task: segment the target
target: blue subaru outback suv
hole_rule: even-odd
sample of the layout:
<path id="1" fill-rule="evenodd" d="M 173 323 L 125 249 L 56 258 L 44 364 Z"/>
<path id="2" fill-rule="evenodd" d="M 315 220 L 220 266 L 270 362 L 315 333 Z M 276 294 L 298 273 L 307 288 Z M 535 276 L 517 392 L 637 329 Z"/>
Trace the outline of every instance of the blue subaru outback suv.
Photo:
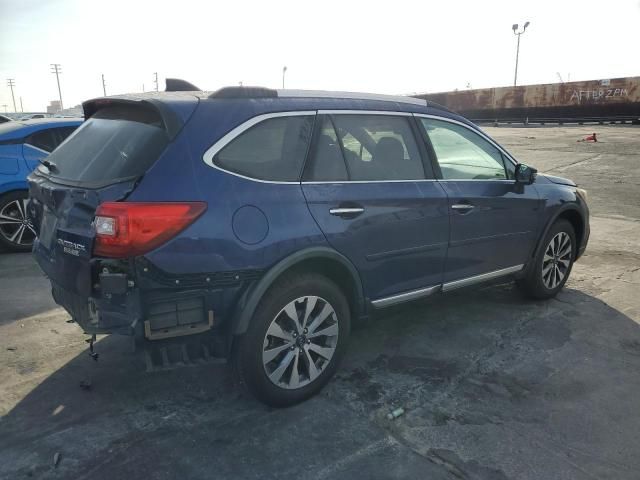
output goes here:
<path id="1" fill-rule="evenodd" d="M 554 296 L 565 284 L 575 260 L 584 252 L 589 235 L 586 193 L 569 180 L 540 174 L 517 161 L 475 125 L 440 106 L 414 98 L 362 94 L 228 87 L 213 93 L 181 92 L 101 98 L 83 103 L 86 120 L 80 129 L 29 176 L 29 212 L 36 229 L 34 256 L 51 281 L 54 299 L 90 334 L 117 333 L 129 335 L 145 347 L 148 362 L 164 363 L 172 356 L 184 361 L 218 356 L 230 358 L 248 389 L 265 403 L 281 406 L 296 403 L 318 392 L 336 370 L 345 350 L 352 322 L 365 319 L 371 311 L 498 278 L 514 278 L 527 295 L 542 299 Z"/>

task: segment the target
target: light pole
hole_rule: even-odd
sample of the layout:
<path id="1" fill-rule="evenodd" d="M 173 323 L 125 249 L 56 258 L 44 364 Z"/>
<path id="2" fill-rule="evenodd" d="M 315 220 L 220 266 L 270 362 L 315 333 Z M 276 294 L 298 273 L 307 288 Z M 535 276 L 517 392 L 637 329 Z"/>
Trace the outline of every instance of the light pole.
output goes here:
<path id="1" fill-rule="evenodd" d="M 287 70 L 287 66 L 284 66 L 282 70 L 282 87 L 284 90 L 285 86 L 285 75 Z"/>
<path id="2" fill-rule="evenodd" d="M 516 86 L 517 82 L 518 64 L 519 56 L 520 36 L 525 32 L 527 28 L 531 23 L 527 21 L 524 25 L 522 31 L 518 31 L 519 25 L 514 23 L 512 26 L 513 32 L 517 37 L 517 47 L 515 67 L 514 83 L 514 87 Z"/>
<path id="3" fill-rule="evenodd" d="M 56 76 L 58 89 L 59 93 L 60 107 L 60 111 L 64 110 L 63 109 L 63 105 L 61 91 L 59 79 L 59 74 L 62 73 L 61 70 L 61 65 L 59 64 L 51 64 L 51 72 L 56 74 Z"/>
<path id="4" fill-rule="evenodd" d="M 15 87 L 15 80 L 13 79 L 7 79 L 7 83 L 11 90 L 13 103 L 14 108 L 14 112 L 18 113 L 17 112 L 17 110 L 15 101 L 14 92 L 13 88 Z"/>

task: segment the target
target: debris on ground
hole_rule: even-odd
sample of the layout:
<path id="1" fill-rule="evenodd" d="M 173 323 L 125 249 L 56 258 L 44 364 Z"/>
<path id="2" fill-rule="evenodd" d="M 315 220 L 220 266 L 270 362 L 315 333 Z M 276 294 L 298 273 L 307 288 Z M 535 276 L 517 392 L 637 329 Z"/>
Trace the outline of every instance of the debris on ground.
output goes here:
<path id="1" fill-rule="evenodd" d="M 10 351 L 16 351 L 17 349 L 17 347 L 11 346 L 7 347 L 7 350 Z"/>
<path id="2" fill-rule="evenodd" d="M 393 410 L 389 413 L 387 415 L 387 419 L 392 420 L 393 420 L 403 415 L 405 412 L 404 408 L 400 407 Z"/>
<path id="3" fill-rule="evenodd" d="M 54 468 L 57 467 L 61 459 L 61 455 L 59 451 L 54 454 L 53 461 Z"/>
<path id="4" fill-rule="evenodd" d="M 91 380 L 81 380 L 79 384 L 81 388 L 85 390 L 89 390 L 92 388 L 92 384 Z"/>
<path id="5" fill-rule="evenodd" d="M 593 135 L 589 135 L 577 141 L 578 142 L 596 142 L 598 141 L 596 135 L 596 133 L 591 134 Z"/>

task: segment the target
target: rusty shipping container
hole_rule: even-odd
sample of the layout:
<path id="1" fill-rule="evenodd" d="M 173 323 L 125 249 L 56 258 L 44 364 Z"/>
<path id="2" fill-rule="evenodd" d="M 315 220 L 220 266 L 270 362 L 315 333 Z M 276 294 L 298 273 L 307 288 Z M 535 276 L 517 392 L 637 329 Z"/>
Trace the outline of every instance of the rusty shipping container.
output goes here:
<path id="1" fill-rule="evenodd" d="M 442 105 L 466 117 L 476 121 L 527 121 L 533 122 L 550 121 L 593 121 L 640 120 L 640 77 L 625 77 L 602 80 L 490 88 L 417 95 L 416 96 Z"/>

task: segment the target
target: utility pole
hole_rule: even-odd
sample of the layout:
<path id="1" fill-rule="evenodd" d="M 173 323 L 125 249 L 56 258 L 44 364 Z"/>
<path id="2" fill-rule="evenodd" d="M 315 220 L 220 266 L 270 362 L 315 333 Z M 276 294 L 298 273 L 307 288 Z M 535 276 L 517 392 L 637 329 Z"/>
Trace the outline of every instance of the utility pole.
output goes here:
<path id="1" fill-rule="evenodd" d="M 104 74 L 100 75 L 102 76 L 103 95 L 106 97 L 107 96 L 106 91 L 106 85 L 105 81 Z"/>
<path id="2" fill-rule="evenodd" d="M 284 90 L 285 86 L 285 75 L 287 70 L 287 66 L 284 66 L 282 72 L 282 87 Z"/>
<path id="3" fill-rule="evenodd" d="M 8 105 L 6 104 L 1 105 L 4 107 L 4 113 L 7 113 L 7 107 Z"/>
<path id="4" fill-rule="evenodd" d="M 63 104 L 60 85 L 59 76 L 62 72 L 61 71 L 61 65 L 59 64 L 51 64 L 51 73 L 55 73 L 56 76 L 58 89 L 59 93 L 60 107 L 60 111 L 64 110 L 63 109 Z"/>
<path id="5" fill-rule="evenodd" d="M 21 112 L 24 113 L 23 105 L 22 101 L 22 97 L 20 95 L 20 102 L 21 108 Z"/>
<path id="6" fill-rule="evenodd" d="M 518 64 L 519 59 L 519 55 L 520 37 L 526 30 L 531 23 L 527 21 L 524 25 L 522 31 L 518 32 L 519 24 L 513 24 L 512 27 L 513 32 L 517 37 L 517 48 L 515 68 L 514 83 L 514 88 L 517 84 Z"/>
<path id="7" fill-rule="evenodd" d="M 15 85 L 15 80 L 13 79 L 7 79 L 7 83 L 11 90 L 13 103 L 14 108 L 14 112 L 17 113 L 16 104 L 15 102 L 14 91 L 13 89 Z"/>
<path id="8" fill-rule="evenodd" d="M 154 72 L 154 79 L 155 87 L 155 91 L 158 92 L 158 73 L 156 72 Z"/>

